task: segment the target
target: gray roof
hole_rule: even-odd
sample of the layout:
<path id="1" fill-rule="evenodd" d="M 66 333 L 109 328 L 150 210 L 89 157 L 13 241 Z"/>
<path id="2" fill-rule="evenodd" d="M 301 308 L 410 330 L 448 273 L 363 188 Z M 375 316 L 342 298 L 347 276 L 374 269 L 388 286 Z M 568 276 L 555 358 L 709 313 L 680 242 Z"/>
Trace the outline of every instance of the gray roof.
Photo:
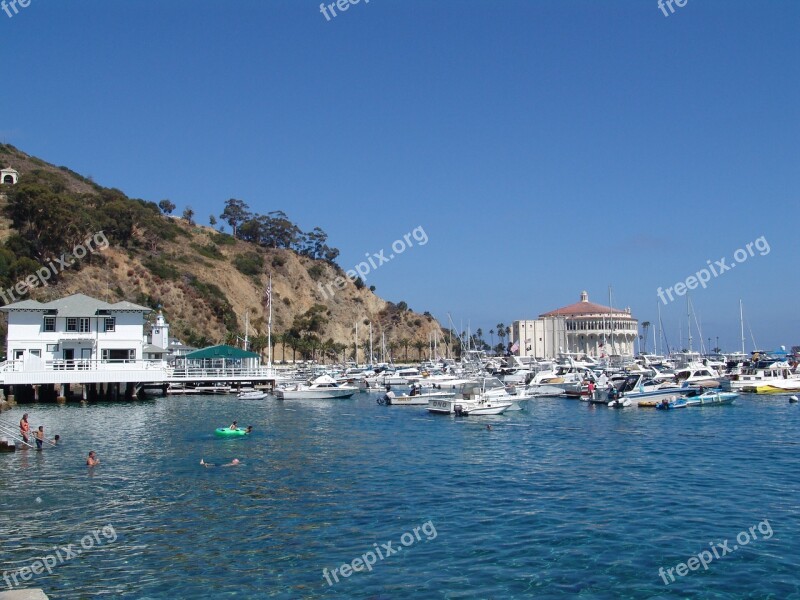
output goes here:
<path id="1" fill-rule="evenodd" d="M 146 344 L 143 348 L 143 352 L 146 353 L 165 353 L 168 352 L 164 349 L 158 346 L 151 344 Z"/>
<path id="2" fill-rule="evenodd" d="M 9 312 L 13 310 L 50 311 L 56 311 L 56 315 L 60 317 L 83 317 L 96 316 L 100 310 L 134 312 L 151 312 L 150 308 L 124 301 L 112 304 L 81 294 L 74 294 L 49 302 L 43 303 L 32 300 L 25 300 L 1 307 L 0 311 Z"/>

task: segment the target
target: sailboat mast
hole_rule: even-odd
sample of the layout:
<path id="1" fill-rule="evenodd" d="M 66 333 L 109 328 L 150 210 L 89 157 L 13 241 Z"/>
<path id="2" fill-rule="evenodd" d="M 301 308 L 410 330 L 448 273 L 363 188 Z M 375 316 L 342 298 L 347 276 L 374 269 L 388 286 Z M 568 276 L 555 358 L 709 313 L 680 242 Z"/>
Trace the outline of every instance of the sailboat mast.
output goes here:
<path id="1" fill-rule="evenodd" d="M 613 318 L 612 295 L 612 287 L 613 286 L 609 285 L 609 310 L 610 308 L 609 317 L 610 321 L 611 341 L 611 354 L 615 353 L 614 352 L 614 322 Z"/>
<path id="2" fill-rule="evenodd" d="M 691 319 L 689 299 L 689 295 L 687 292 L 687 316 L 688 338 L 688 352 L 691 353 L 692 351 L 692 344 L 691 323 Z"/>
<path id="3" fill-rule="evenodd" d="M 268 367 L 271 368 L 272 356 L 271 331 L 272 319 L 272 290 L 271 275 L 269 276 L 268 299 Z"/>
<path id="4" fill-rule="evenodd" d="M 742 355 L 746 354 L 745 353 L 745 342 L 744 329 L 743 312 L 743 308 L 742 301 L 740 298 L 740 327 Z"/>
<path id="5" fill-rule="evenodd" d="M 661 316 L 660 305 L 661 304 L 657 303 L 658 323 L 658 341 L 662 344 L 661 348 L 661 352 L 656 353 L 663 356 L 663 344 L 662 340 L 663 332 L 663 328 L 661 320 Z"/>

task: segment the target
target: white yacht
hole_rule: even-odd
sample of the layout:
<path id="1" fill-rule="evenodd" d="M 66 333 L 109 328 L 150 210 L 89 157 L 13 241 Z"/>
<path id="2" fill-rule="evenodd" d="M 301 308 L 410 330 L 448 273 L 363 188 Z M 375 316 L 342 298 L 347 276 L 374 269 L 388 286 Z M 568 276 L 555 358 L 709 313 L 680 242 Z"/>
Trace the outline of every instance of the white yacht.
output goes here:
<path id="1" fill-rule="evenodd" d="M 298 384 L 285 388 L 280 388 L 275 390 L 275 394 L 277 398 L 282 400 L 289 399 L 344 399 L 349 398 L 359 390 L 354 386 L 339 385 L 333 378 L 328 375 L 323 375 L 305 384 Z"/>
<path id="2" fill-rule="evenodd" d="M 703 384 L 705 387 L 718 386 L 722 378 L 718 372 L 712 368 L 702 364 L 693 363 L 675 371 L 675 379 L 678 384 L 688 383 L 694 385 Z"/>
<path id="3" fill-rule="evenodd" d="M 781 360 L 764 360 L 743 368 L 741 374 L 734 375 L 723 381 L 723 389 L 728 390 L 762 394 L 769 393 L 794 393 L 800 390 L 800 374 L 791 368 L 788 362 Z"/>

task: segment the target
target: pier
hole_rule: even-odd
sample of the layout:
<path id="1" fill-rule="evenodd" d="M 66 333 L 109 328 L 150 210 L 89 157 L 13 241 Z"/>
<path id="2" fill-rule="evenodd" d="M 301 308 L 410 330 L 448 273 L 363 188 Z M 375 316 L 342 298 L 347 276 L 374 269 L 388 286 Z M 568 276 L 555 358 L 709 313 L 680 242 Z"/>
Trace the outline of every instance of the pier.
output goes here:
<path id="1" fill-rule="evenodd" d="M 207 365 L 184 364 L 174 367 L 161 360 L 95 360 L 83 359 L 46 361 L 31 357 L 27 359 L 10 360 L 0 363 L 0 383 L 9 399 L 42 400 L 49 399 L 64 400 L 77 390 L 82 399 L 106 399 L 133 398 L 143 388 L 160 388 L 164 393 L 170 384 L 212 385 L 217 383 L 263 385 L 274 388 L 276 381 L 275 369 L 258 365 L 248 366 L 229 365 L 224 359 Z"/>

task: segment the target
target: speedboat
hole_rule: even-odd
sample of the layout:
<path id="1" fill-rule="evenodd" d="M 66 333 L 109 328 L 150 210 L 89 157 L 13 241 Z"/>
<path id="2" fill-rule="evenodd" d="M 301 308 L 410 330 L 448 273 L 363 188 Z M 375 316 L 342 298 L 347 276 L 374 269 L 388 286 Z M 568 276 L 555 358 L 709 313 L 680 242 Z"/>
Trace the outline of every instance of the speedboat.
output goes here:
<path id="1" fill-rule="evenodd" d="M 501 387 L 503 394 L 493 391 L 493 388 L 486 388 L 484 382 L 472 382 L 464 384 L 455 397 L 444 399 L 431 399 L 428 403 L 427 410 L 432 413 L 439 414 L 453 414 L 457 416 L 468 416 L 499 415 L 510 409 L 514 402 L 507 393 L 502 383 L 495 378 L 484 378 L 497 381 Z"/>
<path id="2" fill-rule="evenodd" d="M 497 415 L 503 414 L 511 406 L 512 402 L 482 401 L 472 401 L 450 398 L 450 399 L 430 400 L 427 407 L 428 411 L 435 414 L 453 414 L 457 416 L 474 416 Z"/>
<path id="3" fill-rule="evenodd" d="M 345 399 L 349 398 L 358 391 L 358 387 L 340 385 L 331 377 L 327 375 L 323 375 L 305 384 L 297 384 L 288 388 L 280 388 L 274 391 L 277 398 L 282 400 L 289 399 Z"/>
<path id="4" fill-rule="evenodd" d="M 709 390 L 700 394 L 692 396 L 692 395 L 685 397 L 686 405 L 691 407 L 692 406 L 719 405 L 732 404 L 738 396 L 738 393 L 729 392 L 725 392 L 713 390 Z"/>
<path id="5" fill-rule="evenodd" d="M 412 395 L 405 394 L 387 398 L 385 395 L 377 398 L 377 403 L 381 405 L 402 406 L 427 406 L 430 400 L 435 399 L 448 399 L 453 397 L 453 393 L 441 392 L 431 392 Z"/>
<path id="6" fill-rule="evenodd" d="M 698 392 L 699 388 L 695 387 L 683 386 L 656 381 L 639 374 L 633 374 L 626 377 L 622 382 L 615 385 L 620 396 L 628 398 L 639 405 L 654 405 L 664 399 L 669 399 L 675 396 L 682 396 Z M 607 401 L 613 399 L 608 396 L 608 391 L 598 390 L 595 395 Z"/>
<path id="7" fill-rule="evenodd" d="M 268 393 L 260 390 L 250 390 L 248 391 L 243 391 L 238 394 L 236 398 L 247 400 L 259 400 L 267 397 Z"/>

